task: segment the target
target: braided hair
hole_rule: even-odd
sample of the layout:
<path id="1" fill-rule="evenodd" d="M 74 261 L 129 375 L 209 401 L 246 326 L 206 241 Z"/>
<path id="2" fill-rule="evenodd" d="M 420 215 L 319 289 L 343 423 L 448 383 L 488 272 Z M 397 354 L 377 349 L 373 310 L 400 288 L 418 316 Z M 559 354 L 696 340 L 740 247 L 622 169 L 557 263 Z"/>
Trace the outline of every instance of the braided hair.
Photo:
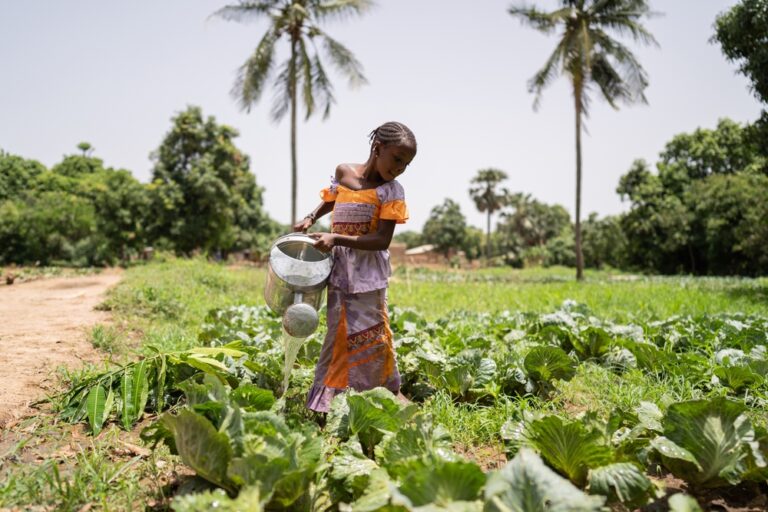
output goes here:
<path id="1" fill-rule="evenodd" d="M 369 141 L 371 145 L 376 142 L 385 145 L 393 144 L 407 146 L 411 147 L 415 150 L 417 146 L 415 136 L 411 130 L 403 124 L 398 122 L 386 122 L 369 133 Z"/>

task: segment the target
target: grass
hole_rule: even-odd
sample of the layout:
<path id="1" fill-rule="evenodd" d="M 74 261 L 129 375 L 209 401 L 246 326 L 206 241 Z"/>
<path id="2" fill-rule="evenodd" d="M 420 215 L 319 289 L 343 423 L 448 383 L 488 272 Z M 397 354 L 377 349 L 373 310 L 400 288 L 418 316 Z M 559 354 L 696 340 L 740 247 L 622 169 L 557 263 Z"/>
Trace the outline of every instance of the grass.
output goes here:
<path id="1" fill-rule="evenodd" d="M 585 282 L 575 283 L 572 269 L 489 269 L 440 272 L 400 268 L 392 278 L 388 299 L 392 305 L 414 308 L 431 320 L 444 316 L 451 310 L 551 312 L 569 298 L 588 305 L 595 316 L 620 322 L 666 318 L 673 315 L 696 315 L 726 312 L 768 315 L 768 279 L 732 279 L 676 277 L 646 277 L 589 270 Z M 57 423 L 54 415 L 43 414 L 2 433 L 0 437 L 0 507 L 41 505 L 58 510 L 78 510 L 89 505 L 102 510 L 128 510 L 154 503 L 153 510 L 164 509 L 178 479 L 178 459 L 161 450 L 142 456 L 115 450 L 127 439 L 135 441 L 136 432 L 123 432 L 112 426 L 94 439 L 83 434 L 72 449 L 66 442 L 79 427 Z M 101 308 L 112 312 L 112 324 L 93 327 L 90 341 L 110 356 L 131 359 L 148 354 L 148 344 L 165 351 L 186 349 L 197 344 L 197 335 L 210 309 L 242 304 L 262 305 L 265 268 L 224 266 L 199 259 L 185 260 L 170 259 L 128 269 L 122 282 L 113 290 Z M 435 394 L 422 407 L 450 432 L 459 451 L 487 468 L 495 467 L 502 449 L 499 431 L 506 420 L 519 419 L 526 410 L 551 410 L 572 416 L 586 409 L 605 416 L 618 409 L 631 410 L 644 400 L 663 403 L 698 397 L 684 381 L 663 381 L 634 370 L 619 376 L 597 365 L 584 364 L 572 380 L 561 384 L 553 400 L 526 398 L 502 400 L 491 406 L 453 402 L 446 394 Z M 60 371 L 62 383 L 75 382 L 101 367 L 93 366 L 76 372 Z"/>
<path id="2" fill-rule="evenodd" d="M 692 315 L 724 313 L 768 314 L 768 279 L 667 277 L 646 277 L 593 271 L 587 272 L 585 282 L 576 282 L 570 269 L 554 268 L 545 272 L 540 269 L 489 269 L 442 273 L 399 270 L 394 277 L 389 292 L 390 303 L 405 307 L 414 307 L 431 319 L 442 316 L 448 311 L 458 309 L 481 311 L 519 310 L 534 312 L 549 312 L 561 305 L 564 300 L 570 299 L 587 304 L 596 316 L 620 322 L 630 322 L 637 319 L 654 320 L 676 315 Z"/>
<path id="3" fill-rule="evenodd" d="M 133 434 L 111 427 L 95 438 L 85 435 L 81 426 L 58 424 L 52 415 L 41 415 L 23 422 L 12 430 L 5 431 L 0 439 L 0 508 L 24 505 L 33 505 L 38 508 L 23 508 L 29 510 L 77 511 L 92 507 L 98 510 L 141 510 L 149 501 L 162 502 L 166 500 L 170 484 L 176 480 L 176 457 L 171 457 L 166 449 L 151 451 L 134 445 L 138 442 Z"/>
<path id="4" fill-rule="evenodd" d="M 136 348 L 141 352 L 146 345 L 153 345 L 162 350 L 182 350 L 196 345 L 198 332 L 210 309 L 242 304 L 250 305 L 263 304 L 262 292 L 265 280 L 264 269 L 249 267 L 231 267 L 207 262 L 201 259 L 171 259 L 162 262 L 131 268 L 117 287 L 113 289 L 101 308 L 112 312 L 115 319 L 120 323 L 130 327 L 143 342 Z"/>

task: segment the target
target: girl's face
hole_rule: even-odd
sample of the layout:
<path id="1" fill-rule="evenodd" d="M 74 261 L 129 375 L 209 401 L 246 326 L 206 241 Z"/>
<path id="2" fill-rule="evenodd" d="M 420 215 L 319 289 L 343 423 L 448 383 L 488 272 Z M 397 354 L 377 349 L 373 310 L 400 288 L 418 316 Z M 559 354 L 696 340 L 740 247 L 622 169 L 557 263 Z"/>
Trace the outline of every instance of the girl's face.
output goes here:
<path id="1" fill-rule="evenodd" d="M 407 145 L 389 144 L 385 145 L 379 144 L 373 149 L 376 156 L 376 169 L 383 180 L 388 182 L 394 179 L 403 173 L 415 156 L 416 149 Z"/>

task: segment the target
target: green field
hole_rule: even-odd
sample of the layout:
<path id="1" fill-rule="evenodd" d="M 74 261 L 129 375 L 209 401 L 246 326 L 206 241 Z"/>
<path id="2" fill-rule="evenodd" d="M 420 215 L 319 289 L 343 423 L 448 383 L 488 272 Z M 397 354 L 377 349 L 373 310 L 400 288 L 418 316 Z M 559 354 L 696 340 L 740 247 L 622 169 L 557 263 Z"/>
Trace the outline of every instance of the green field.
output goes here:
<path id="1" fill-rule="evenodd" d="M 764 499 L 766 470 L 759 457 L 768 457 L 766 359 L 768 279 L 750 279 L 639 276 L 591 271 L 583 283 L 574 282 L 572 269 L 486 269 L 470 272 L 397 268 L 388 293 L 405 394 L 416 404 L 411 412 L 384 396 L 350 395 L 346 428 L 330 417 L 324 430 L 302 405 L 323 332 L 311 336 L 302 352 L 284 403 L 270 398 L 281 375 L 280 323 L 263 310 L 264 268 L 222 266 L 199 260 L 170 259 L 130 269 L 102 306 L 116 321 L 92 330 L 92 343 L 105 352 L 105 364 L 76 372 L 60 371 L 62 393 L 82 386 L 82 394 L 53 397 L 49 410 L 3 434 L 0 457 L 0 507 L 43 506 L 58 510 L 79 510 L 90 503 L 98 509 L 205 510 L 213 499 L 229 504 L 228 498 L 209 494 L 173 501 L 174 496 L 219 486 L 241 496 L 231 509 L 259 504 L 291 510 L 334 510 L 341 501 L 369 511 L 377 499 L 392 511 L 432 505 L 432 509 L 493 510 L 493 498 L 510 506 L 509 497 L 492 498 L 485 479 L 508 478 L 495 471 L 512 459 L 554 486 L 572 486 L 587 510 L 598 510 L 594 497 L 614 510 L 667 510 L 667 497 L 681 489 L 694 495 L 703 506 L 719 498 L 736 507 Z M 205 450 L 216 450 L 215 429 L 227 435 L 236 453 L 250 445 L 250 467 L 282 467 L 283 473 L 233 476 L 204 464 L 186 447 L 192 438 L 208 439 Z M 112 407 L 95 415 L 77 410 L 98 386 L 114 394 Z M 249 419 L 237 431 L 223 409 L 248 418 L 272 418 L 269 433 Z M 697 425 L 701 426 L 712 458 L 685 444 Z M 661 446 L 671 439 L 686 453 L 677 458 L 665 457 Z M 409 447 L 408 464 L 392 454 L 404 449 L 406 435 L 424 440 Z M 254 435 L 278 452 L 295 454 L 285 460 L 253 443 Z M 146 427 L 145 437 L 161 441 L 153 450 L 143 446 L 138 434 Z M 182 456 L 172 455 L 162 441 L 172 439 L 182 448 Z M 169 404 L 173 413 L 164 412 L 166 432 L 151 428 Z M 215 347 L 204 355 L 191 349 L 204 344 Z M 611 471 L 633 474 L 632 485 Z M 382 488 L 399 489 L 394 495 L 377 494 Z M 349 469 L 329 473 L 326 463 Z M 611 493 L 599 478 L 617 483 Z M 248 482 L 273 481 L 269 489 Z M 51 456 L 29 460 L 42 449 Z M 117 363 L 132 364 L 121 372 Z M 209 403 L 202 395 L 219 397 Z"/>

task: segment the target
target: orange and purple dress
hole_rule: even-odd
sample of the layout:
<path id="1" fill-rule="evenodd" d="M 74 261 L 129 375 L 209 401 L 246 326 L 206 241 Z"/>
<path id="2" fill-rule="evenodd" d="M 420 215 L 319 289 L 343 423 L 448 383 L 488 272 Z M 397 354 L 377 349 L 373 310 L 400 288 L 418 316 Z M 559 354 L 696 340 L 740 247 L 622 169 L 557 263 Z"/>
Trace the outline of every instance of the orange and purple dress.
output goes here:
<path id="1" fill-rule="evenodd" d="M 329 280 L 327 300 L 327 332 L 316 368 L 314 381 L 307 400 L 308 409 L 326 413 L 334 396 L 350 388 L 360 391 L 382 386 L 395 393 L 399 392 L 400 380 L 387 311 L 387 285 L 391 272 L 388 250 L 372 251 L 338 246 L 333 248 L 334 261 Z M 333 180 L 331 186 L 320 191 L 324 202 L 334 202 L 331 223 L 331 232 L 340 234 L 358 236 L 376 231 L 379 220 L 392 220 L 402 224 L 409 218 L 402 187 L 395 179 L 374 189 L 352 190 Z"/>

